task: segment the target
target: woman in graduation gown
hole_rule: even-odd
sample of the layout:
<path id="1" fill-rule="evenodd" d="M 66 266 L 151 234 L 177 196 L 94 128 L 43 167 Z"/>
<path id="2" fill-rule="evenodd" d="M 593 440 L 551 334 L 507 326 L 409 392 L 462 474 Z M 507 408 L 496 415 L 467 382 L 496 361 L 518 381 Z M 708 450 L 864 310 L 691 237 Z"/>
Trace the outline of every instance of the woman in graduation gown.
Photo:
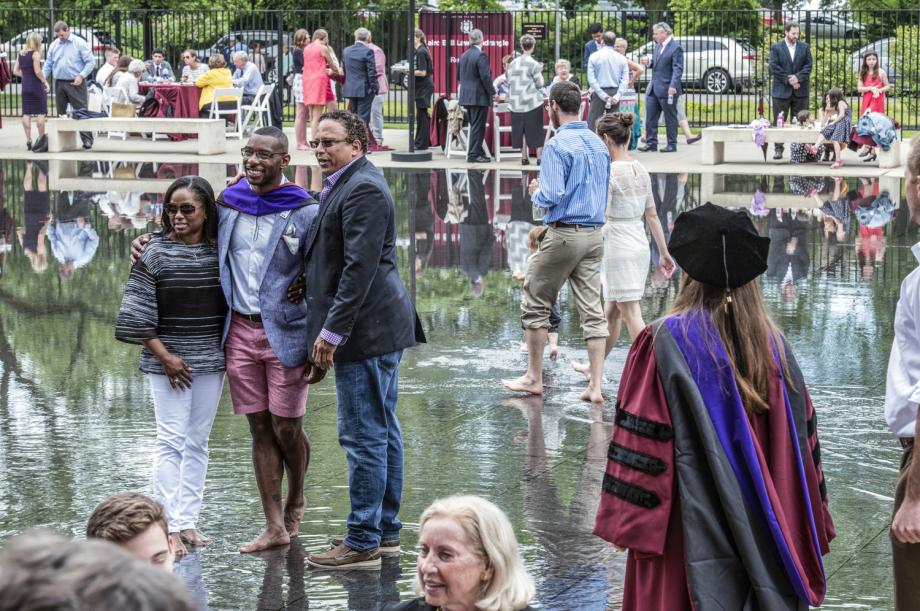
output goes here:
<path id="1" fill-rule="evenodd" d="M 670 315 L 646 328 L 634 341 L 620 384 L 613 433 L 594 532 L 617 547 L 628 549 L 623 610 L 768 611 L 803 610 L 822 604 L 827 586 L 822 560 L 835 533 L 828 507 L 820 457 L 815 412 L 791 349 L 766 312 L 756 278 L 765 271 L 770 239 L 759 236 L 747 215 L 707 204 L 677 217 L 668 249 L 685 274 Z"/>

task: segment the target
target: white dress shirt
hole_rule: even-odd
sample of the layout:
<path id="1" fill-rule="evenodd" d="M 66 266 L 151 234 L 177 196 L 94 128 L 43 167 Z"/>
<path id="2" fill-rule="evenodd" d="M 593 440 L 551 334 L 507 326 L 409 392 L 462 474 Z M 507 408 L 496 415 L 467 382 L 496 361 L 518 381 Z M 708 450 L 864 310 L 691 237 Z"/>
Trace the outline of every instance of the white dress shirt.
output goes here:
<path id="1" fill-rule="evenodd" d="M 885 417 L 891 431 L 896 437 L 914 437 L 918 407 L 920 403 L 920 326 L 920 268 L 913 271 L 902 281 L 900 295 L 896 311 L 894 324 L 895 334 L 890 356 L 887 373 L 885 407 Z M 920 260 L 920 242 L 912 247 L 913 255 Z"/>
<path id="2" fill-rule="evenodd" d="M 785 42 L 791 58 L 793 62 L 794 61 L 796 53 L 797 44 L 793 44 L 789 45 L 788 40 Z"/>
<path id="3" fill-rule="evenodd" d="M 233 293 L 233 310 L 243 314 L 260 314 L 259 292 L 264 273 L 264 267 L 275 251 L 268 249 L 268 242 L 277 214 L 270 214 L 256 216 L 240 212 L 232 231 L 229 251 Z"/>

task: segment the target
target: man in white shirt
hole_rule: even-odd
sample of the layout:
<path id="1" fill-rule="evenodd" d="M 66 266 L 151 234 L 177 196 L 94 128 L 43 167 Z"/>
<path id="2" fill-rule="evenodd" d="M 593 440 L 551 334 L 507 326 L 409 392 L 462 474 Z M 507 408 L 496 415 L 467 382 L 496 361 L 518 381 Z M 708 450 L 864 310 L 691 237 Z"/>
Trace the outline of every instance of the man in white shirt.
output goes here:
<path id="1" fill-rule="evenodd" d="M 119 49 L 115 47 L 106 47 L 104 54 L 106 62 L 98 69 L 95 79 L 100 85 L 104 85 L 110 75 L 116 67 L 121 55 L 121 53 Z"/>
<path id="2" fill-rule="evenodd" d="M 596 132 L 596 121 L 607 112 L 615 112 L 618 108 L 621 97 L 629 90 L 629 69 L 627 60 L 624 56 L 616 52 L 614 48 L 616 37 L 613 32 L 605 32 L 602 37 L 603 45 L 589 57 L 587 69 L 587 79 L 592 92 L 589 109 L 588 126 L 590 130 Z"/>
<path id="3" fill-rule="evenodd" d="M 920 598 L 920 461 L 913 456 L 915 439 L 920 433 L 920 325 L 920 268 L 913 271 L 903 280 L 895 317 L 895 337 L 891 351 L 887 375 L 885 407 L 885 417 L 891 430 L 903 447 L 900 474 L 895 493 L 894 510 L 890 534 L 893 555 L 895 608 L 901 610 L 916 609 Z M 911 218 L 916 223 L 920 222 L 920 136 L 914 136 L 906 166 L 906 195 Z M 920 260 L 920 242 L 912 247 L 913 254 Z"/>

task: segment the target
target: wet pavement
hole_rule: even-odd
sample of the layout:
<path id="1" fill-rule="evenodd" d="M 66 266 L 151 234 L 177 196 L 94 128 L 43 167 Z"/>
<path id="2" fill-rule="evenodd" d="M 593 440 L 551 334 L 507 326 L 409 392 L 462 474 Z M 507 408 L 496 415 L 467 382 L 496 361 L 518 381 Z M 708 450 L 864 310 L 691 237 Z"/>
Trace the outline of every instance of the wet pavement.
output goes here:
<path id="1" fill-rule="evenodd" d="M 226 391 L 211 435 L 211 459 L 200 526 L 215 542 L 177 565 L 201 609 L 374 609 L 378 603 L 411 597 L 418 515 L 434 498 L 455 493 L 483 494 L 510 515 L 542 607 L 549 609 L 616 609 L 626 558 L 590 534 L 599 495 L 616 387 L 628 348 L 625 335 L 606 362 L 605 406 L 595 409 L 577 399 L 584 380 L 570 365 L 585 356 L 573 300 L 563 289 L 560 356 L 547 367 L 545 399 L 513 397 L 498 382 L 525 369 L 519 317 L 520 285 L 510 274 L 526 266 L 526 234 L 534 222 L 525 186 L 537 172 L 465 170 L 386 170 L 397 205 L 400 269 L 423 321 L 430 343 L 407 352 L 402 364 L 399 411 L 406 443 L 403 554 L 376 572 L 327 573 L 304 569 L 303 555 L 324 547 L 328 536 L 343 533 L 348 506 L 346 462 L 335 437 L 335 398 L 331 379 L 311 390 L 305 425 L 313 445 L 307 492 L 309 505 L 299 539 L 288 548 L 242 557 L 236 547 L 256 534 L 262 521 L 244 419 L 232 416 Z M 114 341 L 114 323 L 128 269 L 129 244 L 135 235 L 153 228 L 170 178 L 199 170 L 194 165 L 81 163 L 65 168 L 0 159 L 3 181 L 0 214 L 0 477 L 0 542 L 33 525 L 80 536 L 93 506 L 108 494 L 130 489 L 150 493 L 154 434 L 152 403 L 144 376 L 137 370 L 138 349 Z M 711 199 L 749 209 L 760 232 L 774 239 L 762 288 L 774 316 L 794 347 L 818 412 L 825 473 L 838 534 L 826 563 L 829 585 L 826 608 L 883 609 L 892 608 L 887 527 L 900 451 L 884 425 L 882 401 L 899 281 L 917 265 L 909 250 L 917 231 L 909 222 L 899 180 L 652 174 L 657 210 L 667 233 L 677 213 Z M 676 292 L 676 282 L 653 274 L 641 308 L 647 321 L 664 313 Z M 74 227 L 91 227 L 97 239 L 63 245 L 55 236 Z M 72 271 L 59 262 L 69 248 L 77 263 Z M 210 168 L 208 174 L 234 173 L 234 167 Z"/>

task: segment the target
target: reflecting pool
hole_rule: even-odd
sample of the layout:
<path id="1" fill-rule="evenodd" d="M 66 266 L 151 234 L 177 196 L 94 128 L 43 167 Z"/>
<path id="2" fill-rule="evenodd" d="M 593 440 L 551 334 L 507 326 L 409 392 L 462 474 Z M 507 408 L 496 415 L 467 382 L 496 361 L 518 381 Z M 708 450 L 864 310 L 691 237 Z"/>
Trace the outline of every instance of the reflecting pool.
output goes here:
<path id="1" fill-rule="evenodd" d="M 299 539 L 288 548 L 241 557 L 236 548 L 259 530 L 263 518 L 250 462 L 249 433 L 244 419 L 232 416 L 226 391 L 211 437 L 211 460 L 200 527 L 215 540 L 211 546 L 182 560 L 177 567 L 201 609 L 368 609 L 412 595 L 418 515 L 435 497 L 456 493 L 482 494 L 498 503 L 511 517 L 544 609 L 617 609 L 626 559 L 591 534 L 605 460 L 615 392 L 628 347 L 625 335 L 605 365 L 607 402 L 601 409 L 578 401 L 584 380 L 570 365 L 585 356 L 573 300 L 563 289 L 560 356 L 547 367 L 545 399 L 510 397 L 498 380 L 524 370 L 519 312 L 521 284 L 511 276 L 527 265 L 527 233 L 535 221 L 526 188 L 536 171 L 386 171 L 397 205 L 400 267 L 425 326 L 430 343 L 406 352 L 401 370 L 400 414 L 406 443 L 403 554 L 376 572 L 327 573 L 304 570 L 304 555 L 325 546 L 328 536 L 343 533 L 348 504 L 345 460 L 335 436 L 335 400 L 332 379 L 311 390 L 305 425 L 313 445 L 307 492 L 309 506 Z M 138 370 L 138 350 L 113 339 L 132 237 L 156 227 L 169 179 L 196 172 L 216 180 L 235 173 L 236 167 L 153 164 L 0 161 L 0 473 L 0 542 L 33 525 L 80 536 L 90 511 L 104 496 L 127 489 L 150 493 L 155 421 L 147 383 Z M 824 467 L 838 536 L 825 563 L 829 581 L 828 608 L 888 609 L 892 606 L 887 528 L 900 451 L 884 425 L 882 401 L 899 281 L 917 264 L 908 248 L 916 239 L 897 180 L 661 174 L 652 175 L 656 208 L 667 235 L 678 213 L 707 201 L 749 209 L 759 231 L 773 240 L 762 288 L 773 314 L 794 346 L 820 416 Z M 641 307 L 647 321 L 666 312 L 678 282 L 653 272 Z M 304 182 L 305 168 L 296 168 L 289 178 Z"/>

